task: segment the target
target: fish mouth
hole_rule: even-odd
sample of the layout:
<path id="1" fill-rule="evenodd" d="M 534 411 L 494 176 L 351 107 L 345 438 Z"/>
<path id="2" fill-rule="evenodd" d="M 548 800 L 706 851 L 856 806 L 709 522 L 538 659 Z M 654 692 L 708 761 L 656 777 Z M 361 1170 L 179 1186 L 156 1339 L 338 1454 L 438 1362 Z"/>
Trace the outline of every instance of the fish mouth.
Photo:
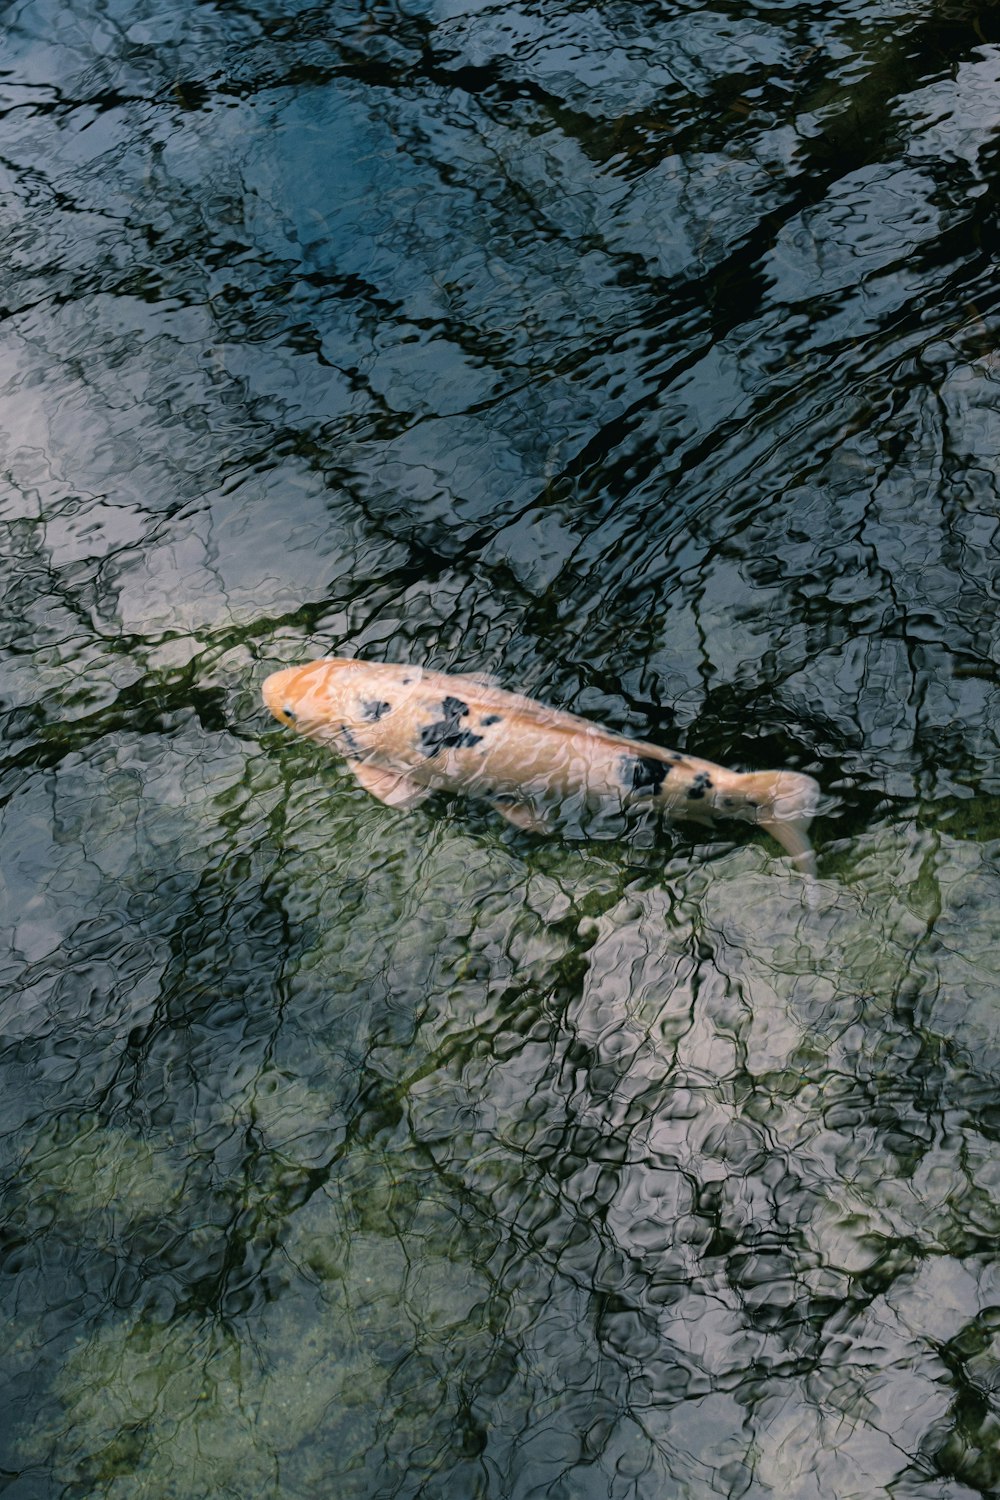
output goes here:
<path id="1" fill-rule="evenodd" d="M 263 683 L 261 691 L 265 705 L 272 715 L 282 723 L 295 720 L 295 702 L 301 690 L 296 684 L 301 668 L 289 668 L 270 674 Z"/>

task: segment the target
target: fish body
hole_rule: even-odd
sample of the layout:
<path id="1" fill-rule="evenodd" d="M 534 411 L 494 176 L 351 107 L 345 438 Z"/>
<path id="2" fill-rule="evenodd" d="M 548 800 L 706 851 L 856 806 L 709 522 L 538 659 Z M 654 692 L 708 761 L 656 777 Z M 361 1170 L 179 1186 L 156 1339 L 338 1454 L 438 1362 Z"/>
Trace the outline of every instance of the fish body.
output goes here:
<path id="1" fill-rule="evenodd" d="M 652 808 L 668 817 L 711 823 L 717 818 L 735 818 L 767 829 L 807 874 L 815 871 L 808 831 L 820 790 L 812 777 L 788 770 L 740 774 L 699 758 L 614 733 L 591 721 L 496 687 L 488 679 L 426 671 L 417 667 L 329 657 L 271 674 L 262 685 L 265 704 L 279 722 L 341 754 L 365 790 L 391 806 L 413 807 L 437 789 L 485 798 L 516 827 L 546 829 L 548 812 L 569 801 L 594 810 L 606 806 Z"/>

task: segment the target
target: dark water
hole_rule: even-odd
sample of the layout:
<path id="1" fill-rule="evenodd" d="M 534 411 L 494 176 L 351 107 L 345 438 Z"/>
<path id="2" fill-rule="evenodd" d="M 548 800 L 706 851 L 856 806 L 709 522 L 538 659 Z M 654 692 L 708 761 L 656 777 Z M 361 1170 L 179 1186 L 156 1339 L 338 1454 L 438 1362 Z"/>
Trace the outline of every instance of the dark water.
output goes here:
<path id="1" fill-rule="evenodd" d="M 0 1158 L 2 1162 L 0 1492 L 10 1500 L 342 1500 L 962 1499 L 1000 1494 L 1000 692 L 1000 277 L 1000 25 L 996 8 L 955 3 L 431 3 L 315 6 L 31 0 L 7 8 L 0 80 L 0 505 L 4 590 L 0 660 Z M 548 840 L 517 834 L 488 812 L 439 799 L 408 817 L 375 804 L 321 751 L 283 737 L 259 706 L 266 671 L 332 651 L 478 671 L 627 731 L 739 766 L 796 765 L 821 779 L 820 884 L 812 906 L 774 848 L 744 830 Z"/>

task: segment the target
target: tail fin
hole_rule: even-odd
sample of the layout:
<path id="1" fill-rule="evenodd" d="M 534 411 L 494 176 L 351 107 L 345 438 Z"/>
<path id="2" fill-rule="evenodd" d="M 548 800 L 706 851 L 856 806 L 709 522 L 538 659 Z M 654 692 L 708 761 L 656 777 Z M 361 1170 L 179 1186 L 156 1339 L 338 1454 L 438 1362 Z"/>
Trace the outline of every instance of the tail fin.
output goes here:
<path id="1" fill-rule="evenodd" d="M 755 822 L 769 832 L 792 857 L 794 864 L 806 874 L 816 875 L 815 859 L 807 831 L 816 811 L 820 788 L 813 778 L 802 773 L 784 770 L 775 772 L 748 773 L 740 779 L 749 804 L 757 804 Z"/>

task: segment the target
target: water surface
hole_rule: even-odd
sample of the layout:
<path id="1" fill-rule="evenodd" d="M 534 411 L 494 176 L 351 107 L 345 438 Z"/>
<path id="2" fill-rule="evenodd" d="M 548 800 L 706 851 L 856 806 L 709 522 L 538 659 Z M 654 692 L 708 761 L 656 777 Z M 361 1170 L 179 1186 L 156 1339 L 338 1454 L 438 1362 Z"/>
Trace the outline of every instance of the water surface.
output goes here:
<path id="1" fill-rule="evenodd" d="M 1000 34 L 995 8 L 957 3 L 470 3 L 287 5 L 28 0 L 7 9 L 0 76 L 0 538 L 5 602 L 0 640 L 0 1158 L 3 1173 L 0 1488 L 8 1500 L 314 1500 L 709 1500 L 968 1500 L 1000 1490 L 999 626 Z M 332 652 L 481 672 L 610 726 L 740 767 L 795 766 L 818 777 L 827 796 L 815 897 L 768 843 L 740 826 L 547 840 L 516 833 L 487 810 L 438 798 L 407 817 L 370 801 L 334 760 L 267 721 L 258 686 L 273 668 Z"/>

